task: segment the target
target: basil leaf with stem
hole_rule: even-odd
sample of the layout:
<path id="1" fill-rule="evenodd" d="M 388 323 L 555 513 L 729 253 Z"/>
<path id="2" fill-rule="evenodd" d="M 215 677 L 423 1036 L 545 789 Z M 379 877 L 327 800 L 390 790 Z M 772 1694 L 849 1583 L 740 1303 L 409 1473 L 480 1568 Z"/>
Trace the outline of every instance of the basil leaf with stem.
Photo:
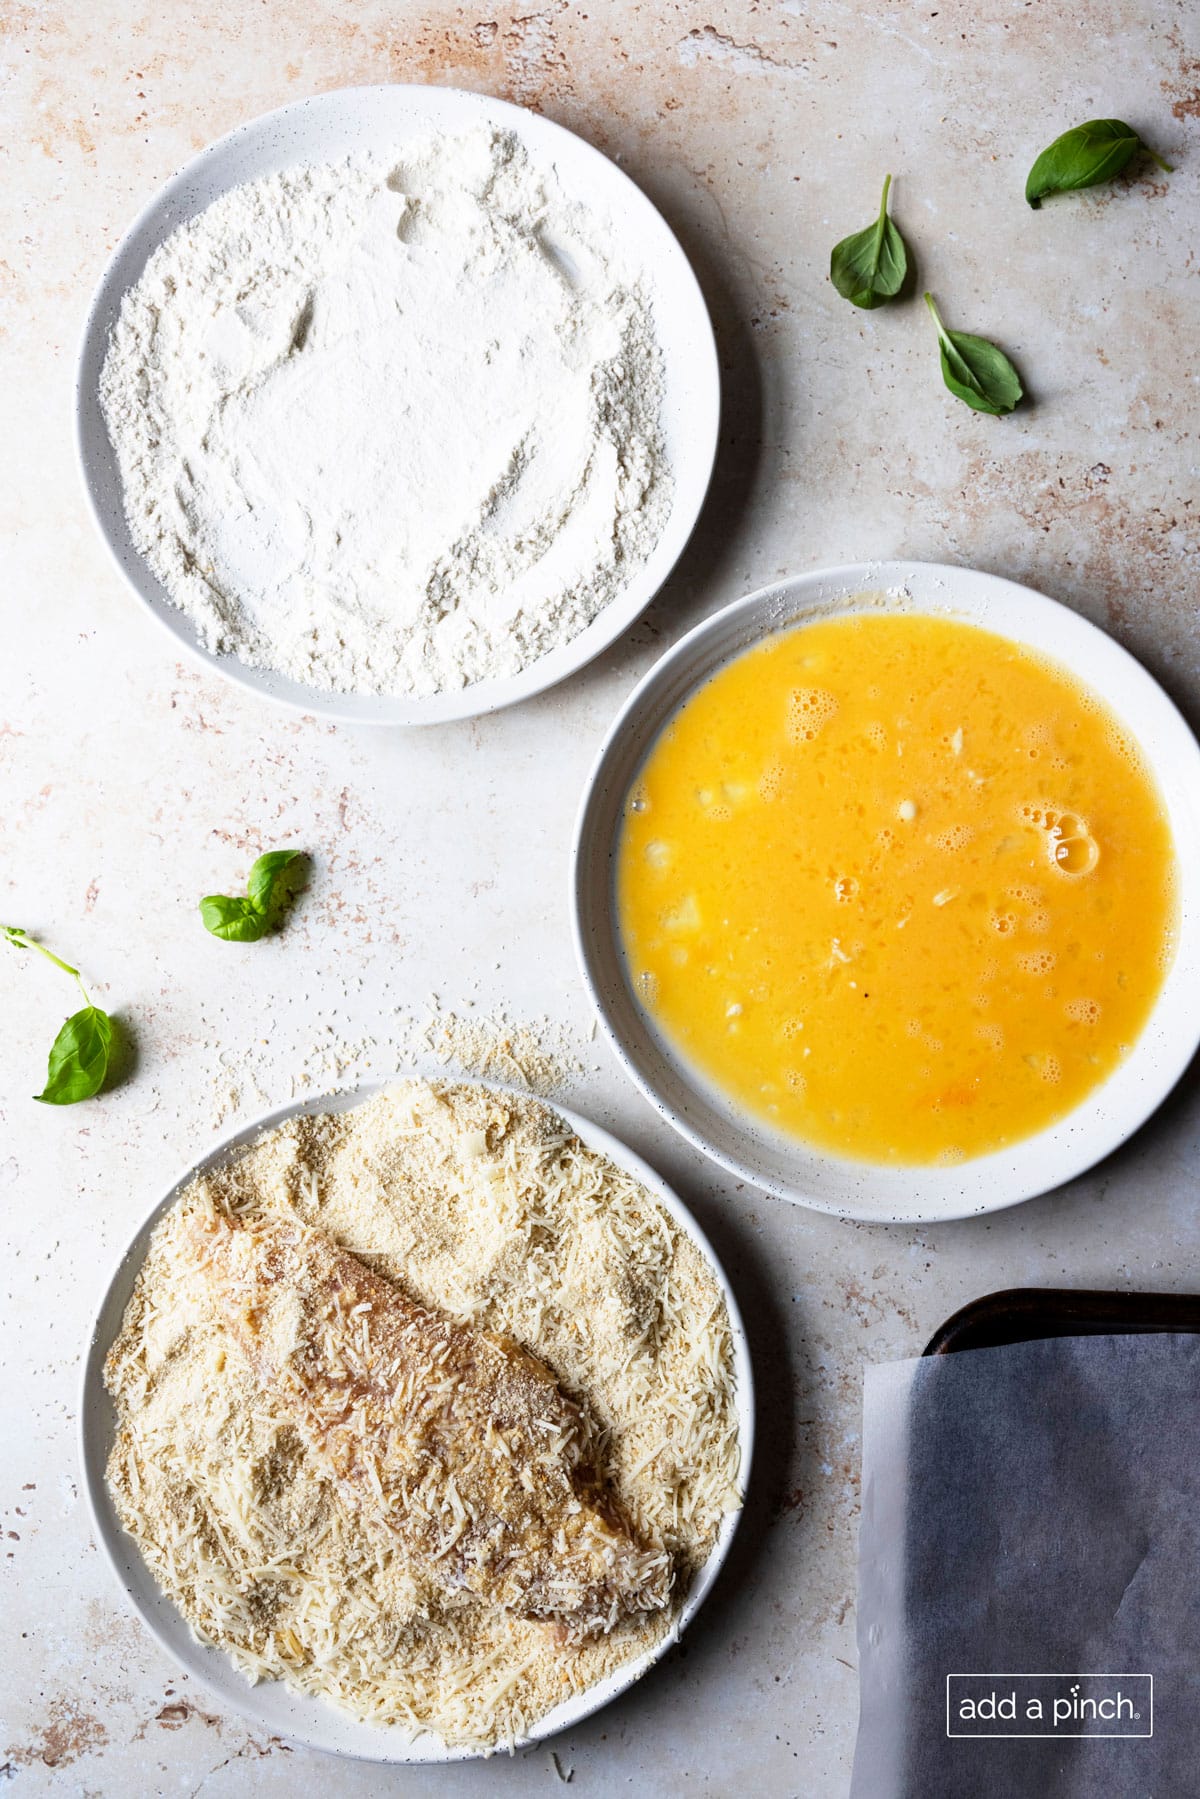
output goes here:
<path id="1" fill-rule="evenodd" d="M 250 870 L 246 897 L 210 895 L 200 901 L 201 920 L 210 933 L 226 941 L 256 942 L 267 932 L 282 896 L 282 879 L 286 870 L 300 859 L 302 852 L 295 850 L 275 850 L 259 856 Z"/>
<path id="2" fill-rule="evenodd" d="M 901 234 L 886 210 L 892 177 L 889 173 L 884 180 L 879 216 L 873 225 L 840 241 L 831 253 L 830 278 L 839 294 L 861 308 L 873 310 L 898 293 L 907 273 L 907 253 Z"/>
<path id="3" fill-rule="evenodd" d="M 109 1070 L 114 1044 L 114 1026 L 108 1014 L 91 1003 L 78 971 L 18 927 L 1 927 L 5 939 L 17 947 L 33 949 L 76 981 L 85 1002 L 85 1006 L 65 1021 L 50 1050 L 46 1083 L 42 1093 L 33 1097 L 44 1103 L 58 1105 L 70 1104 L 92 1097 L 100 1091 Z"/>
<path id="4" fill-rule="evenodd" d="M 93 1096 L 99 1091 L 107 1074 L 113 1046 L 113 1028 L 111 1019 L 102 1009 L 90 1004 L 65 1020 L 50 1050 L 46 1085 L 42 1093 L 34 1097 L 43 1103 L 60 1105 L 74 1103 Z"/>
<path id="5" fill-rule="evenodd" d="M 938 331 L 942 375 L 947 388 L 975 410 L 997 416 L 1009 414 L 1024 395 L 1016 369 L 1004 353 L 988 341 L 966 333 L 946 331 L 931 295 L 926 291 L 924 298 Z"/>
<path id="6" fill-rule="evenodd" d="M 1120 120 L 1102 119 L 1088 122 L 1069 130 L 1053 141 L 1035 160 L 1026 182 L 1025 197 L 1031 208 L 1039 208 L 1043 198 L 1051 194 L 1077 191 L 1114 179 L 1138 153 L 1145 153 L 1165 172 L 1173 172 L 1171 165 L 1146 145 L 1134 129 Z"/>

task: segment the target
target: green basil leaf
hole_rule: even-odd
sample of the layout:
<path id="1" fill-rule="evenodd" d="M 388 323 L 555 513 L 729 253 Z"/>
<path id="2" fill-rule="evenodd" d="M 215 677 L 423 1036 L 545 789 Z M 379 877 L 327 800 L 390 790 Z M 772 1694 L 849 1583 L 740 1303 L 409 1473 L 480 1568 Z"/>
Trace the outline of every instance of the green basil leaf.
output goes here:
<path id="1" fill-rule="evenodd" d="M 1024 395 L 1016 369 L 1004 353 L 988 341 L 966 333 L 946 331 L 931 295 L 927 292 L 924 297 L 938 331 L 942 375 L 947 388 L 975 410 L 997 416 L 1010 413 Z"/>
<path id="2" fill-rule="evenodd" d="M 298 859 L 302 852 L 295 850 L 278 850 L 263 854 L 254 863 L 249 874 L 247 886 L 247 897 L 251 905 L 266 916 L 270 914 L 278 896 L 279 881 L 283 871 Z"/>
<path id="3" fill-rule="evenodd" d="M 201 917 L 206 929 L 212 934 L 226 941 L 255 942 L 263 936 L 267 928 L 267 915 L 254 906 L 248 898 L 243 898 L 213 895 L 205 897 L 200 903 Z"/>
<path id="4" fill-rule="evenodd" d="M 1149 148 L 1131 127 L 1119 120 L 1102 119 L 1088 122 L 1065 132 L 1038 156 L 1027 178 L 1025 196 L 1030 206 L 1036 209 L 1047 195 L 1081 190 L 1110 180 L 1120 173 L 1138 152 L 1148 154 L 1165 172 L 1173 172 L 1170 165 Z"/>
<path id="5" fill-rule="evenodd" d="M 16 947 L 32 949 L 75 980 L 85 1003 L 82 1009 L 66 1020 L 50 1051 L 46 1086 L 37 1099 L 47 1104 L 70 1104 L 91 1097 L 100 1090 L 108 1074 L 114 1043 L 115 1027 L 107 1014 L 91 1003 L 78 970 L 34 939 L 23 928 L 3 926 L 0 931 L 5 939 Z"/>
<path id="6" fill-rule="evenodd" d="M 299 850 L 277 850 L 262 854 L 252 866 L 248 879 L 248 890 L 245 897 L 215 895 L 204 898 L 200 903 L 202 922 L 211 933 L 227 941 L 252 942 L 259 940 L 267 931 L 283 897 L 283 878 L 286 870 L 303 858 Z"/>
<path id="7" fill-rule="evenodd" d="M 94 1096 L 101 1088 L 107 1074 L 113 1045 L 113 1025 L 108 1015 L 99 1008 L 89 1004 L 66 1020 L 52 1046 L 49 1057 L 47 1079 L 43 1092 L 35 1097 L 43 1103 L 58 1105 L 71 1104 Z"/>
<path id="8" fill-rule="evenodd" d="M 941 367 L 946 386 L 975 410 L 998 416 L 1010 413 L 1021 399 L 1023 391 L 1015 369 L 1005 354 L 988 341 L 969 334 L 950 332 L 941 341 Z"/>
<path id="9" fill-rule="evenodd" d="M 901 234 L 886 211 L 891 179 L 890 173 L 885 179 L 878 218 L 871 226 L 842 240 L 831 253 L 830 278 L 838 293 L 862 309 L 874 309 L 899 292 L 907 272 L 907 253 Z"/>

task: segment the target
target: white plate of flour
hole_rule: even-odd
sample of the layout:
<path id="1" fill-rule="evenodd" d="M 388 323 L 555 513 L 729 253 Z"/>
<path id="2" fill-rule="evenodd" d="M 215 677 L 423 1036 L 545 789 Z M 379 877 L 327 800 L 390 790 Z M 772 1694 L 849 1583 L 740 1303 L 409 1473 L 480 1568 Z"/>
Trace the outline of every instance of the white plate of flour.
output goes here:
<path id="1" fill-rule="evenodd" d="M 136 1612 L 173 1661 L 207 1686 L 224 1705 L 264 1731 L 310 1748 L 360 1759 L 392 1763 L 462 1760 L 481 1753 L 476 1747 L 450 1747 L 435 1737 L 359 1722 L 349 1711 L 272 1679 L 251 1685 L 221 1650 L 200 1641 L 173 1602 L 161 1590 L 132 1537 L 123 1530 L 105 1476 L 117 1426 L 116 1410 L 104 1383 L 104 1360 L 118 1333 L 154 1229 L 193 1179 L 220 1167 L 263 1136 L 298 1116 L 345 1111 L 381 1093 L 389 1084 L 377 1081 L 346 1093 L 314 1099 L 280 1108 L 249 1124 L 212 1151 L 170 1188 L 134 1234 L 104 1294 L 83 1359 L 79 1412 L 80 1456 L 95 1539 Z M 607 1132 L 563 1107 L 553 1107 L 590 1150 L 608 1158 L 649 1192 L 698 1251 L 726 1305 L 732 1343 L 734 1400 L 740 1459 L 739 1485 L 744 1494 L 750 1474 L 754 1431 L 753 1379 L 745 1330 L 731 1287 L 704 1234 L 675 1193 L 637 1156 Z M 536 1742 L 578 1723 L 623 1693 L 654 1665 L 690 1624 L 717 1579 L 737 1529 L 741 1512 L 726 1512 L 707 1560 L 697 1573 L 667 1636 L 537 1720 L 524 1741 Z"/>
<path id="2" fill-rule="evenodd" d="M 77 387 L 78 446 L 86 489 L 101 533 L 137 596 L 186 648 L 235 681 L 284 704 L 350 722 L 419 725 L 475 715 L 519 701 L 564 679 L 620 637 L 663 584 L 690 536 L 711 478 L 719 418 L 718 362 L 705 303 L 683 251 L 656 209 L 613 162 L 559 125 L 496 99 L 439 87 L 393 86 L 342 90 L 295 103 L 242 126 L 204 151 L 166 184 L 122 239 L 101 281 L 84 330 Z"/>

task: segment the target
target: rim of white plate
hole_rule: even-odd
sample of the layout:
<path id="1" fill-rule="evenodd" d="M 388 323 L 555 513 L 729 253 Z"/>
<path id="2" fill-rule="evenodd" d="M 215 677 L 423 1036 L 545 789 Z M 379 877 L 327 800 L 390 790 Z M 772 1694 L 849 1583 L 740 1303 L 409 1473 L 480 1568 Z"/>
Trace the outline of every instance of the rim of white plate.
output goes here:
<path id="1" fill-rule="evenodd" d="M 125 1247 L 96 1309 L 81 1366 L 78 1430 L 79 1457 L 95 1540 L 128 1600 L 160 1647 L 222 1702 L 251 1723 L 301 1746 L 344 1757 L 395 1765 L 480 1759 L 485 1752 L 475 1747 L 450 1747 L 429 1735 L 413 1738 L 401 1728 L 363 1725 L 327 1701 L 297 1693 L 280 1682 L 249 1683 L 221 1650 L 200 1642 L 172 1601 L 161 1591 L 134 1542 L 119 1523 L 104 1477 L 116 1424 L 115 1410 L 103 1382 L 103 1364 L 117 1333 L 155 1225 L 193 1179 L 233 1157 L 263 1134 L 295 1116 L 348 1110 L 407 1078 L 399 1073 L 391 1079 L 366 1082 L 346 1091 L 273 1108 L 222 1140 L 175 1180 L 142 1220 Z M 566 1107 L 544 1100 L 591 1149 L 604 1154 L 650 1191 L 702 1254 L 726 1302 L 732 1339 L 740 1462 L 739 1485 L 745 1496 L 752 1467 L 755 1423 L 754 1379 L 745 1328 L 731 1284 L 708 1238 L 679 1196 L 642 1158 L 604 1128 Z M 545 1715 L 514 1748 L 540 1742 L 588 1718 L 627 1691 L 680 1639 L 714 1586 L 739 1527 L 741 1510 L 725 1514 L 707 1561 L 696 1576 L 673 1627 L 659 1643 Z M 502 1093 L 519 1091 L 493 1082 L 454 1081 Z"/>
<path id="2" fill-rule="evenodd" d="M 692 534 L 706 496 L 716 455 L 720 409 L 719 364 L 709 315 L 697 278 L 678 240 L 652 202 L 616 163 L 567 128 L 512 103 L 457 88 L 394 84 L 338 89 L 304 98 L 243 123 L 205 148 L 162 185 L 127 229 L 100 278 L 84 324 L 77 365 L 75 423 L 77 457 L 88 504 L 103 542 L 137 600 L 194 660 L 274 703 L 336 722 L 393 726 L 436 724 L 477 716 L 520 702 L 570 677 L 630 629 L 667 580 Z M 206 649 L 133 544 L 123 505 L 121 482 L 97 395 L 110 330 L 124 294 L 140 277 L 148 258 L 174 229 L 235 186 L 302 161 L 329 160 L 352 150 L 397 146 L 433 128 L 462 129 L 487 123 L 517 133 L 536 165 L 557 168 L 565 191 L 607 210 L 645 267 L 663 360 L 664 392 L 662 419 L 673 483 L 670 515 L 653 551 L 618 596 L 577 636 L 512 677 L 424 697 L 328 693 Z"/>
<path id="3" fill-rule="evenodd" d="M 1167 1097 L 1200 1046 L 1200 745 L 1171 699 L 1132 654 L 1081 615 L 1036 591 L 989 573 L 944 565 L 897 560 L 854 564 L 792 576 L 740 599 L 701 622 L 661 657 L 629 696 L 607 734 L 587 781 L 577 821 L 572 861 L 572 917 L 578 963 L 610 1047 L 623 1069 L 663 1119 L 725 1170 L 778 1197 L 834 1215 L 870 1222 L 940 1222 L 998 1210 L 1050 1191 L 1083 1173 L 1125 1142 Z M 943 1168 L 878 1166 L 836 1157 L 748 1118 L 686 1065 L 640 1007 L 627 978 L 616 918 L 614 864 L 623 798 L 659 732 L 688 696 L 729 660 L 772 632 L 819 617 L 880 605 L 957 618 L 1029 646 L 1062 665 L 1103 699 L 1138 743 L 1166 804 L 1177 853 L 1179 917 L 1174 958 L 1148 1022 L 1126 1059 L 1094 1092 L 1057 1123 L 1005 1149 Z"/>

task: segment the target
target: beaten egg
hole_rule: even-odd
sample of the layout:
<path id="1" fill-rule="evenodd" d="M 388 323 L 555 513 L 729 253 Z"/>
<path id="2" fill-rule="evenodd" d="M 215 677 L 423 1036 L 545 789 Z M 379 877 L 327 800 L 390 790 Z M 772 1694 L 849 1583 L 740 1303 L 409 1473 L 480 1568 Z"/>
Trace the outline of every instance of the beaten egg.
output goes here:
<path id="1" fill-rule="evenodd" d="M 981 628 L 939 616 L 865 610 L 787 628 L 733 659 L 683 704 L 654 744 L 626 800 L 616 863 L 619 925 L 632 987 L 668 1042 L 711 1086 L 766 1124 L 840 1156 L 877 1163 L 950 1163 L 998 1149 L 1060 1120 L 1114 1070 L 1144 1026 L 1171 960 L 1175 906 L 1175 856 L 1163 803 L 1136 744 L 1101 700 L 1051 660 Z"/>

